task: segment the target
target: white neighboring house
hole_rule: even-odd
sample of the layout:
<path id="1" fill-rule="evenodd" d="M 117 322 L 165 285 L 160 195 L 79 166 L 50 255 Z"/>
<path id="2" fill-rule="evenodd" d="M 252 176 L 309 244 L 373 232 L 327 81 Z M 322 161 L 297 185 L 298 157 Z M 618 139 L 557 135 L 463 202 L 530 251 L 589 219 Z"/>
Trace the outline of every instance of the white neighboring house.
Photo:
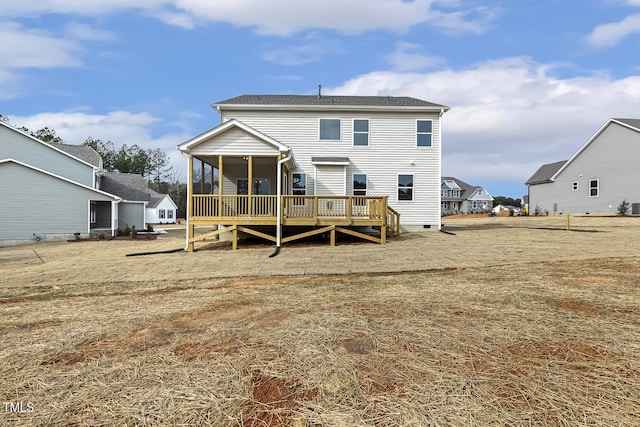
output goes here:
<path id="1" fill-rule="evenodd" d="M 146 222 L 153 224 L 172 224 L 176 223 L 176 219 L 177 205 L 168 194 L 164 194 L 158 193 L 153 190 L 149 189 L 150 198 L 146 208 Z"/>
<path id="2" fill-rule="evenodd" d="M 526 183 L 528 187 L 529 213 L 543 212 L 554 213 L 616 213 L 619 206 L 624 199 L 631 204 L 633 214 L 640 214 L 640 119 L 611 118 L 568 160 L 542 165 Z"/>
<path id="3" fill-rule="evenodd" d="M 392 209 L 400 214 L 400 227 L 404 230 L 438 230 L 440 226 L 440 180 L 442 141 L 441 134 L 441 117 L 450 107 L 408 97 L 368 96 L 325 96 L 320 94 L 315 96 L 281 95 L 243 95 L 212 104 L 222 117 L 220 125 L 180 145 L 178 149 L 189 156 L 190 200 L 189 223 L 247 228 L 252 225 L 301 225 L 353 227 L 367 224 L 365 216 L 371 226 L 386 229 L 385 224 L 373 221 L 386 213 L 376 209 Z M 279 221 L 275 211 L 281 200 L 283 219 Z M 222 194 L 214 192 L 212 183 L 219 184 Z"/>

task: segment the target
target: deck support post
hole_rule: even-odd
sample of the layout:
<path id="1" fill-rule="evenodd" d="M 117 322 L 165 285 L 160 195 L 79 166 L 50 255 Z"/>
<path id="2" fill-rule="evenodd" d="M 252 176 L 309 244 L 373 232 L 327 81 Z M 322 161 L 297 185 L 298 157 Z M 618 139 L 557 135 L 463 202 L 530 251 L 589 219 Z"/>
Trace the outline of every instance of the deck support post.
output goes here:
<path id="1" fill-rule="evenodd" d="M 332 228 L 330 232 L 330 245 L 332 246 L 336 246 L 336 232 L 335 228 Z"/>
<path id="2" fill-rule="evenodd" d="M 186 228 L 187 252 L 194 252 L 194 245 L 191 241 L 194 235 L 194 227 L 191 222 L 191 218 L 193 215 L 193 205 L 194 201 L 193 196 L 193 156 L 189 154 L 188 161 L 188 171 L 187 194 L 187 201 L 186 218 L 187 224 Z"/>
<path id="3" fill-rule="evenodd" d="M 237 250 L 238 238 L 238 231 L 236 227 L 233 227 L 232 232 L 232 250 L 236 251 Z"/>

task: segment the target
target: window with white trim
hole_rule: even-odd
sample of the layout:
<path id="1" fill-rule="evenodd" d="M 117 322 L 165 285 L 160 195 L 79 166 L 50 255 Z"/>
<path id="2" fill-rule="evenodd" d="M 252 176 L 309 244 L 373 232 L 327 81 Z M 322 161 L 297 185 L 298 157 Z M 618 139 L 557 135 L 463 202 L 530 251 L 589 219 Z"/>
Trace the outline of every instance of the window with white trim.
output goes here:
<path id="1" fill-rule="evenodd" d="M 367 174 L 363 173 L 355 173 L 352 175 L 353 187 L 353 195 L 358 196 L 367 196 Z M 354 199 L 354 206 L 362 206 L 366 205 L 366 199 Z"/>
<path id="2" fill-rule="evenodd" d="M 413 174 L 398 174 L 398 201 L 408 201 L 413 200 L 414 178 Z"/>
<path id="3" fill-rule="evenodd" d="M 174 211 L 172 209 L 168 209 L 167 212 L 167 218 L 169 219 L 173 219 L 173 215 Z"/>
<path id="4" fill-rule="evenodd" d="M 574 191 L 578 190 L 578 181 L 574 181 L 573 183 L 572 181 L 572 190 Z"/>
<path id="5" fill-rule="evenodd" d="M 319 119 L 319 140 L 341 140 L 341 123 L 340 119 Z"/>
<path id="6" fill-rule="evenodd" d="M 598 197 L 599 195 L 599 180 L 597 179 L 593 179 L 589 181 L 589 197 Z"/>
<path id="7" fill-rule="evenodd" d="M 369 146 L 369 119 L 353 119 L 353 146 Z"/>
<path id="8" fill-rule="evenodd" d="M 307 173 L 292 173 L 292 195 L 302 196 L 306 195 L 306 189 L 307 185 L 306 181 Z"/>
<path id="9" fill-rule="evenodd" d="M 165 209 L 159 209 L 159 218 L 161 219 L 165 219 L 165 211 L 166 213 Z"/>
<path id="10" fill-rule="evenodd" d="M 416 126 L 417 134 L 417 147 L 432 147 L 433 121 L 431 120 L 417 120 L 417 128 Z"/>

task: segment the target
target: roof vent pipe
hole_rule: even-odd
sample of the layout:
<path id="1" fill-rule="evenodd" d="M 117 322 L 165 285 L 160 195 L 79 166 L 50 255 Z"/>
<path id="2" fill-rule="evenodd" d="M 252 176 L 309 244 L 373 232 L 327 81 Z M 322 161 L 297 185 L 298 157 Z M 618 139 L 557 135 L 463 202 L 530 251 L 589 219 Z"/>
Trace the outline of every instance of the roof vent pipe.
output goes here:
<path id="1" fill-rule="evenodd" d="M 320 83 L 318 86 L 318 93 L 317 98 L 320 99 L 321 97 L 321 87 L 322 87 Z"/>

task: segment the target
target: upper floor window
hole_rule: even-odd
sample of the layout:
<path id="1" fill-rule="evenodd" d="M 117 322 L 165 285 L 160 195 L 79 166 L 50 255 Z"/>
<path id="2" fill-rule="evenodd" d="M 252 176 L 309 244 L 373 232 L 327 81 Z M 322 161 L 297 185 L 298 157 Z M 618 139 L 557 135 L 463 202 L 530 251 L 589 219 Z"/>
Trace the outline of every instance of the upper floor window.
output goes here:
<path id="1" fill-rule="evenodd" d="M 589 197 L 598 197 L 599 195 L 599 181 L 598 179 L 594 179 L 589 181 Z"/>
<path id="2" fill-rule="evenodd" d="M 413 200 L 413 174 L 399 174 L 398 177 L 398 200 Z"/>
<path id="3" fill-rule="evenodd" d="M 341 135 L 340 128 L 341 123 L 340 119 L 319 119 L 319 140 L 341 140 Z"/>
<path id="4" fill-rule="evenodd" d="M 432 146 L 432 132 L 433 124 L 432 120 L 417 120 L 417 146 L 424 146 L 428 147 Z"/>
<path id="5" fill-rule="evenodd" d="M 369 119 L 353 119 L 353 146 L 369 146 Z"/>

